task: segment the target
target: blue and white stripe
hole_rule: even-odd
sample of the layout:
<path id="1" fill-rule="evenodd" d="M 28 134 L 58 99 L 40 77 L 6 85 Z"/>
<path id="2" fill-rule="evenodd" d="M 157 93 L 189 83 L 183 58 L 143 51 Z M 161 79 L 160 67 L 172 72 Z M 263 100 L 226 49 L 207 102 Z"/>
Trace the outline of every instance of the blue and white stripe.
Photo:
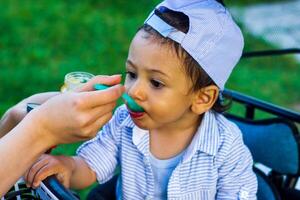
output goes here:
<path id="1" fill-rule="evenodd" d="M 256 199 L 257 183 L 256 177 L 252 169 L 253 162 L 250 152 L 243 142 L 241 133 L 237 126 L 219 114 L 210 111 L 205 114 L 196 134 L 188 148 L 187 148 L 182 160 L 174 170 L 170 178 L 168 186 L 168 199 Z M 84 143 L 77 151 L 78 155 L 85 159 L 89 166 L 96 172 L 98 181 L 101 183 L 108 181 L 114 174 L 115 169 L 119 164 L 121 167 L 121 175 L 119 179 L 122 190 L 122 199 L 153 199 L 154 189 L 154 179 L 151 167 L 149 149 L 149 136 L 148 131 L 140 129 L 133 123 L 125 106 L 121 106 L 115 113 L 111 120 L 99 133 L 96 138 Z"/>

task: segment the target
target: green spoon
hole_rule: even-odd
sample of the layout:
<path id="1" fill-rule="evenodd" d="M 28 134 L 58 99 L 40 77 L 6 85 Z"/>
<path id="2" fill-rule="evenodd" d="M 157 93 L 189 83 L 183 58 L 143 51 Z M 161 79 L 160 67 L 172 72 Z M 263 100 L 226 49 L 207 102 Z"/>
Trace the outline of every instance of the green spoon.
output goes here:
<path id="1" fill-rule="evenodd" d="M 131 97 L 126 93 L 125 92 L 122 96 L 123 101 L 124 101 L 129 108 L 131 110 L 135 112 L 144 112 L 144 109 L 137 104 L 132 97 Z M 94 87 L 97 90 L 104 90 L 112 86 L 109 86 L 101 84 L 95 84 Z"/>

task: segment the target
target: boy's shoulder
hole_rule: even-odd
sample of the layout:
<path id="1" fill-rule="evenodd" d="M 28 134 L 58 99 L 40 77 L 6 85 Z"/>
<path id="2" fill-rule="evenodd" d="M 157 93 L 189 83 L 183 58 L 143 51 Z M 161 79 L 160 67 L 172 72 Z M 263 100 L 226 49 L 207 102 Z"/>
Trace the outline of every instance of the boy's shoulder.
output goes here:
<path id="1" fill-rule="evenodd" d="M 226 140 L 234 140 L 239 137 L 241 136 L 241 132 L 237 125 L 233 122 L 228 119 L 223 115 L 218 113 L 215 114 L 215 115 L 218 126 L 219 133 L 220 137 L 226 137 Z"/>
<path id="2" fill-rule="evenodd" d="M 241 146 L 245 145 L 243 143 L 242 133 L 236 124 L 229 120 L 223 115 L 221 114 L 215 113 L 215 117 L 218 131 L 218 138 L 219 136 L 218 143 L 218 152 L 227 152 L 231 150 L 229 149 L 235 148 L 236 145 Z"/>
<path id="3" fill-rule="evenodd" d="M 203 151 L 211 155 L 216 155 L 214 156 L 222 155 L 226 154 L 227 151 L 231 149 L 235 142 L 242 143 L 242 139 L 241 132 L 237 126 L 222 115 L 213 111 L 209 111 L 205 113 L 201 123 L 198 130 L 200 132 L 196 134 L 196 138 L 198 146 L 197 146 L 200 151 Z"/>

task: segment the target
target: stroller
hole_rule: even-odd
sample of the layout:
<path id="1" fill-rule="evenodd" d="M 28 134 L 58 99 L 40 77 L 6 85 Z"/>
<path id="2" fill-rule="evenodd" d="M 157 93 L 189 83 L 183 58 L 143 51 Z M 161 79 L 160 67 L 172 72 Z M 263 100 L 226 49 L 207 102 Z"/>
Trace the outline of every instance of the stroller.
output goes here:
<path id="1" fill-rule="evenodd" d="M 236 115 L 229 112 L 224 114 L 227 118 L 237 124 L 242 131 L 244 141 L 252 153 L 254 161 L 254 172 L 256 173 L 258 182 L 258 188 L 257 199 L 263 200 L 300 199 L 300 190 L 296 190 L 300 172 L 300 161 L 299 132 L 298 128 L 300 124 L 300 113 L 272 104 L 233 90 L 226 89 L 223 95 L 232 99 L 232 104 L 238 104 L 243 107 L 245 112 L 243 116 Z M 11 199 L 43 199 L 47 200 L 54 199 L 71 200 L 80 199 L 75 193 L 63 187 L 54 176 L 50 176 L 42 182 L 41 186 L 35 190 L 26 187 L 23 182 L 19 182 L 0 200 Z M 300 48 L 288 48 L 290 49 L 271 50 L 244 52 L 242 56 L 243 60 L 260 57 L 275 56 L 290 54 L 300 54 Z M 114 193 L 113 186 L 117 178 L 114 178 L 107 184 L 102 185 L 104 199 L 114 199 Z M 264 119 L 257 119 L 257 111 L 267 113 L 268 117 Z M 29 105 L 28 110 L 33 109 Z M 224 5 L 222 0 L 218 1 Z"/>

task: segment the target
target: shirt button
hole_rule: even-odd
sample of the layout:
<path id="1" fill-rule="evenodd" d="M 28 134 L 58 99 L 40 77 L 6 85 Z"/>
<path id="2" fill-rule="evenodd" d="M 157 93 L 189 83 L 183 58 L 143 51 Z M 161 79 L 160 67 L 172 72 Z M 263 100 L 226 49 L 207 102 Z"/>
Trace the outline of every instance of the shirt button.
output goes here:
<path id="1" fill-rule="evenodd" d="M 243 190 L 239 192 L 241 193 L 239 195 L 241 200 L 244 200 L 249 199 L 249 192 Z"/>

